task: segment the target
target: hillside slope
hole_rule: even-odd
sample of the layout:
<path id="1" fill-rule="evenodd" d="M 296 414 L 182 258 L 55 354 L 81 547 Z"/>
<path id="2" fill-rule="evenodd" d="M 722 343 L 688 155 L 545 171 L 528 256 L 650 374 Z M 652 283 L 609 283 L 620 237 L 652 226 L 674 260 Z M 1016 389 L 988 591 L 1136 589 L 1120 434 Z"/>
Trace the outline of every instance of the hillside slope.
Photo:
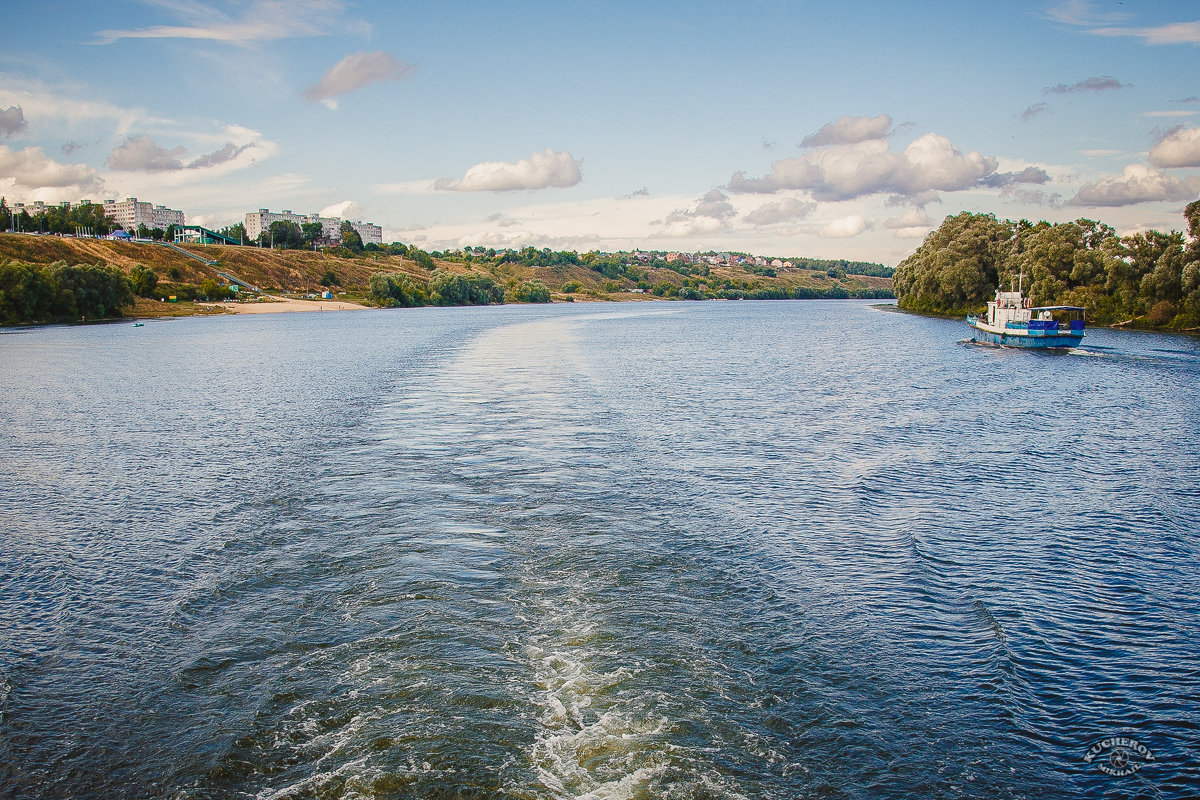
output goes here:
<path id="1" fill-rule="evenodd" d="M 326 251 L 266 250 L 254 247 L 207 245 L 178 245 L 181 249 L 201 259 L 218 262 L 212 267 L 169 247 L 157 244 L 0 233 L 0 258 L 34 264 L 67 263 L 111 264 L 127 271 L 139 263 L 153 270 L 165 284 L 198 284 L 207 279 L 218 279 L 218 270 L 269 292 L 306 293 L 322 289 L 332 273 L 337 286 L 353 295 L 366 294 L 371 276 L 377 272 L 404 272 L 419 281 L 426 281 L 432 273 L 408 257 L 368 252 L 356 257 Z M 865 291 L 890 292 L 891 279 L 856 275 L 834 278 L 821 271 L 797 269 L 779 270 L 777 275 L 761 275 L 736 267 L 713 267 L 706 277 L 688 276 L 672 269 L 654 268 L 644 269 L 643 286 L 655 285 L 661 290 L 690 286 L 710 290 L 785 291 L 842 289 L 851 294 Z M 612 279 L 582 265 L 564 265 L 543 267 L 479 260 L 465 262 L 454 258 L 434 260 L 435 269 L 487 275 L 508 288 L 527 280 L 540 280 L 558 297 L 565 285 L 575 283 L 574 295 L 602 299 L 629 299 L 636 282 L 626 277 Z"/>

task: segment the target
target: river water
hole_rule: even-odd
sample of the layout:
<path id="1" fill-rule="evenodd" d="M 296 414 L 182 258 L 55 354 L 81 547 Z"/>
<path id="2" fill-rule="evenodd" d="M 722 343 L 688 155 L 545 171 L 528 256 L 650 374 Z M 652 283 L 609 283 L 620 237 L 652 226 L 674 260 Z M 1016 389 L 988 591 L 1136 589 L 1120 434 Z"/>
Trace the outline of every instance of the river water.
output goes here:
<path id="1" fill-rule="evenodd" d="M 803 301 L 567 305 L 252 316 L 24 330 L 0 335 L 0 798 L 27 798 L 1191 798 L 1200 794 L 1200 344 L 1190 337 L 1091 330 L 1080 349 L 1059 356 L 967 345 L 965 323 L 884 312 L 868 303 Z"/>

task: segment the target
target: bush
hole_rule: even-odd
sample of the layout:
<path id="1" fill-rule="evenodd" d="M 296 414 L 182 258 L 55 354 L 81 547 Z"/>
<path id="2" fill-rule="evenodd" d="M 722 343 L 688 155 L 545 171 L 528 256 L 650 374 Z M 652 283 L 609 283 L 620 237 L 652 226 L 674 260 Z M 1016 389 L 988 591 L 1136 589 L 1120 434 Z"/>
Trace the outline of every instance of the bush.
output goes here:
<path id="1" fill-rule="evenodd" d="M 412 307 L 425 305 L 429 303 L 429 297 L 427 292 L 408 276 L 402 273 L 377 273 L 371 276 L 369 296 L 373 301 L 384 307 Z"/>
<path id="2" fill-rule="evenodd" d="M 442 271 L 433 272 L 430 282 L 431 298 L 439 305 L 485 305 L 495 303 L 500 304 L 504 303 L 504 288 L 496 283 L 489 277 L 480 275 L 459 275 Z"/>
<path id="3" fill-rule="evenodd" d="M 135 294 L 142 297 L 152 297 L 156 294 L 155 290 L 158 283 L 158 278 L 154 271 L 138 263 L 131 269 L 129 275 L 129 279 Z"/>
<path id="4" fill-rule="evenodd" d="M 577 281 L 568 281 L 562 285 L 561 290 L 564 293 L 573 293 L 579 291 L 583 286 Z"/>
<path id="5" fill-rule="evenodd" d="M 514 299 L 519 302 L 532 303 L 547 303 L 551 302 L 551 297 L 549 289 L 539 280 L 524 281 L 513 293 Z"/>

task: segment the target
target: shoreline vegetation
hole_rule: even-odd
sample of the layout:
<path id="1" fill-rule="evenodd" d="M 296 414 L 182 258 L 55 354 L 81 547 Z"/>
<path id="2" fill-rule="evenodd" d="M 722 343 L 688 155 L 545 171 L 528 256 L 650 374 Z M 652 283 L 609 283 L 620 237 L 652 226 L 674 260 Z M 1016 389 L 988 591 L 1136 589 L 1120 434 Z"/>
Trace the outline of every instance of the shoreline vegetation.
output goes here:
<path id="1" fill-rule="evenodd" d="M 938 229 L 930 233 L 915 253 L 897 266 L 894 279 L 899 309 L 941 316 L 958 316 L 982 311 L 998 287 L 1022 284 L 1027 297 L 1037 306 L 1062 305 L 1083 306 L 1089 325 L 1194 332 L 1200 329 L 1200 203 L 1199 199 L 1185 206 L 1187 233 L 1150 230 L 1122 237 L 1106 224 L 1086 219 L 1060 223 L 1001 220 L 990 214 L 965 212 L 945 219 Z"/>
<path id="2" fill-rule="evenodd" d="M 432 254 L 405 244 L 365 245 L 355 242 L 318 251 L 229 245 L 166 245 L 152 241 L 126 241 L 0 232 L 0 325 L 13 325 L 235 313 L 336 310 L 352 308 L 671 299 L 893 299 L 891 269 L 879 264 L 797 258 L 776 266 L 751 263 L 743 254 L 702 254 L 696 262 L 665 253 L 583 253 L 531 248 L 500 252 L 479 247 Z M 91 282 L 81 287 L 80 276 L 85 274 Z"/>

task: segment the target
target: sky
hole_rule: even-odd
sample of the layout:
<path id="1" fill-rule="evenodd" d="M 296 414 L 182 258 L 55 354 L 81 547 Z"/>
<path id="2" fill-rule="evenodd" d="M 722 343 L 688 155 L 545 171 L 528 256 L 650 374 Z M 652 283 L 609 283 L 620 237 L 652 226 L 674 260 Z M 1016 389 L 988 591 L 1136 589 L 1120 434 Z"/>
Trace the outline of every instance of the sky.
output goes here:
<path id="1" fill-rule="evenodd" d="M 321 0 L 78 2 L 6 3 L 0 27 L 0 193 L 11 203 L 137 198 L 184 211 L 189 222 L 221 228 L 260 208 L 331 215 L 380 224 L 385 238 L 437 251 L 472 246 L 599 250 L 736 251 L 776 257 L 843 258 L 897 264 L 948 215 L 971 210 L 1010 219 L 1099 220 L 1126 234 L 1148 229 L 1184 230 L 1182 208 L 1200 196 L 1200 6 L 1193 2 L 815 2 L 747 0 L 740 2 L 360 2 Z"/>

